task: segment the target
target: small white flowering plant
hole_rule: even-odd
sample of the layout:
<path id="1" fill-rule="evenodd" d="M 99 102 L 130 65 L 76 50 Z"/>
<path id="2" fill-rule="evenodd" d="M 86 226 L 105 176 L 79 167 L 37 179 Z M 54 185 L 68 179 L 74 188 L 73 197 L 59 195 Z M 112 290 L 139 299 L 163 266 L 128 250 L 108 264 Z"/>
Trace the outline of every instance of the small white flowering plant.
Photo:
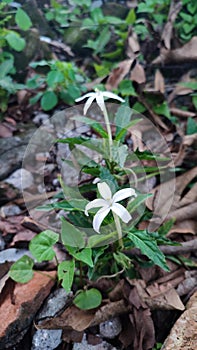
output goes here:
<path id="1" fill-rule="evenodd" d="M 155 264 L 167 271 L 168 267 L 166 263 L 164 254 L 160 251 L 158 244 L 167 244 L 171 242 L 165 237 L 166 227 L 160 228 L 160 234 L 156 232 L 151 233 L 146 229 L 142 230 L 138 229 L 138 223 L 149 218 L 150 212 L 142 210 L 143 203 L 151 195 L 146 193 L 140 193 L 136 186 L 139 167 L 132 168 L 131 164 L 135 156 L 146 161 L 156 157 L 147 152 L 129 152 L 129 146 L 125 142 L 127 130 L 139 122 L 140 118 L 131 120 L 131 110 L 122 98 L 111 92 L 97 90 L 90 92 L 75 101 L 80 102 L 87 98 L 83 111 L 86 116 L 88 112 L 90 107 L 95 99 L 104 118 L 104 124 L 85 116 L 73 118 L 89 125 L 97 137 L 68 137 L 57 141 L 67 144 L 72 154 L 72 167 L 78 167 L 87 177 L 85 183 L 79 183 L 78 188 L 67 186 L 60 177 L 64 198 L 41 209 L 64 210 L 65 214 L 61 219 L 61 230 L 60 234 L 51 230 L 45 230 L 34 237 L 31 241 L 29 247 L 32 257 L 26 255 L 13 264 L 10 270 L 10 277 L 18 282 L 25 283 L 33 277 L 35 261 L 39 263 L 48 260 L 55 260 L 57 264 L 57 273 L 58 281 L 67 292 L 78 290 L 73 302 L 79 307 L 85 309 L 95 308 L 101 303 L 102 299 L 101 293 L 96 288 L 87 288 L 88 280 L 96 280 L 103 277 L 110 278 L 117 278 L 129 276 L 136 276 L 135 267 L 136 263 L 148 266 Z M 112 122 L 109 117 L 105 102 L 106 98 L 115 100 L 121 103 Z M 59 262 L 54 247 L 60 241 L 67 254 L 67 260 Z M 92 159 L 84 149 L 99 153 L 98 161 Z M 136 247 L 141 251 L 141 255 L 132 257 L 127 253 Z M 153 175 L 158 174 L 159 170 L 153 169 Z M 149 167 L 149 178 L 152 167 Z M 81 144 L 83 149 L 78 149 Z"/>

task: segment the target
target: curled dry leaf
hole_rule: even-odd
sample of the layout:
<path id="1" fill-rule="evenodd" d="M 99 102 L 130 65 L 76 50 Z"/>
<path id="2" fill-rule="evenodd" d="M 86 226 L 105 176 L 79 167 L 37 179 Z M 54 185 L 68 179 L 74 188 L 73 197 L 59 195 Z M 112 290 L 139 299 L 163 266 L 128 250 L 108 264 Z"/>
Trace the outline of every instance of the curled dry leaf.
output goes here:
<path id="1" fill-rule="evenodd" d="M 182 6 L 182 2 L 180 1 L 172 0 L 170 6 L 168 17 L 167 21 L 165 25 L 162 33 L 161 40 L 164 45 L 165 48 L 169 50 L 171 47 L 171 42 L 173 30 L 173 24 Z"/>
<path id="2" fill-rule="evenodd" d="M 165 48 L 161 48 L 160 52 L 160 56 L 157 57 L 152 63 L 152 64 L 156 65 L 160 64 L 173 63 L 182 63 L 194 61 L 197 61 L 197 36 L 194 36 L 189 42 L 185 44 L 181 47 L 173 50 L 168 50 Z"/>
<path id="3" fill-rule="evenodd" d="M 146 82 L 146 77 L 144 69 L 142 65 L 138 62 L 137 62 L 134 67 L 131 71 L 130 78 L 131 80 L 137 82 L 138 84 L 142 84 Z"/>
<path id="4" fill-rule="evenodd" d="M 133 59 L 137 58 L 137 57 L 140 52 L 140 46 L 138 41 L 137 34 L 130 29 L 129 30 L 127 39 L 127 43 L 126 52 L 128 57 L 133 60 Z"/>
<path id="5" fill-rule="evenodd" d="M 131 68 L 131 66 L 134 62 L 135 59 L 134 58 L 132 59 L 128 59 L 123 61 L 119 63 L 118 67 L 114 68 L 110 74 L 107 80 L 106 85 L 106 90 L 111 90 L 117 88 L 119 84 L 125 77 L 129 72 Z"/>
<path id="6" fill-rule="evenodd" d="M 159 69 L 157 69 L 155 75 L 154 83 L 154 87 L 155 91 L 160 91 L 163 95 L 165 92 L 165 83 L 164 78 L 162 74 Z"/>
<path id="7" fill-rule="evenodd" d="M 169 232 L 167 236 L 169 237 L 173 235 L 172 234 L 176 233 L 183 234 L 191 234 L 195 235 L 197 231 L 197 221 L 195 220 L 190 220 L 186 219 L 188 220 L 181 221 L 174 225 L 172 229 Z"/>

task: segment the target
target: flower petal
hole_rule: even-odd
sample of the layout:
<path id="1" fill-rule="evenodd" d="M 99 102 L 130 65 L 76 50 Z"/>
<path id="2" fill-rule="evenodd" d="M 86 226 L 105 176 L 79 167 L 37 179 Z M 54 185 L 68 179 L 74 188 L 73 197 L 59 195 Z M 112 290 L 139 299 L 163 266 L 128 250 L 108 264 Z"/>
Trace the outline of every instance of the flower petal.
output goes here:
<path id="1" fill-rule="evenodd" d="M 104 91 L 103 94 L 104 97 L 107 97 L 113 99 L 119 100 L 120 102 L 124 102 L 126 101 L 117 95 L 113 93 L 108 91 Z"/>
<path id="2" fill-rule="evenodd" d="M 132 218 L 130 214 L 127 209 L 122 206 L 121 204 L 115 203 L 114 203 L 111 208 L 111 210 L 121 218 L 123 222 L 128 223 Z"/>
<path id="3" fill-rule="evenodd" d="M 134 189 L 130 188 L 124 188 L 126 189 L 122 189 L 116 192 L 113 196 L 113 202 L 118 202 L 122 200 L 131 196 L 135 196 L 136 197 L 137 195 Z"/>
<path id="4" fill-rule="evenodd" d="M 92 103 L 95 98 L 95 94 L 94 96 L 89 97 L 84 106 L 84 111 L 83 112 L 85 116 L 87 112 Z"/>
<path id="5" fill-rule="evenodd" d="M 89 93 L 88 93 L 76 99 L 75 98 L 75 102 L 79 102 L 88 97 L 94 96 L 95 97 L 96 97 L 95 94 L 96 96 L 95 92 L 91 92 Z"/>
<path id="6" fill-rule="evenodd" d="M 103 207 L 107 205 L 108 205 L 106 201 L 103 199 L 96 199 L 92 201 L 87 204 L 85 208 L 85 214 L 86 216 L 90 215 L 88 214 L 88 210 L 92 209 L 93 208 Z"/>
<path id="7" fill-rule="evenodd" d="M 100 233 L 100 228 L 101 224 L 105 218 L 108 214 L 110 210 L 110 207 L 108 206 L 106 206 L 102 208 L 98 210 L 98 211 L 94 217 L 93 222 L 93 226 L 94 230 L 98 233 Z"/>
<path id="8" fill-rule="evenodd" d="M 104 103 L 103 92 L 101 91 L 97 91 L 96 94 L 96 101 L 101 110 L 102 111 L 103 111 L 105 107 Z"/>
<path id="9" fill-rule="evenodd" d="M 100 194 L 106 201 L 110 201 L 112 198 L 112 194 L 110 188 L 107 184 L 106 182 L 102 182 L 97 184 L 98 190 Z"/>

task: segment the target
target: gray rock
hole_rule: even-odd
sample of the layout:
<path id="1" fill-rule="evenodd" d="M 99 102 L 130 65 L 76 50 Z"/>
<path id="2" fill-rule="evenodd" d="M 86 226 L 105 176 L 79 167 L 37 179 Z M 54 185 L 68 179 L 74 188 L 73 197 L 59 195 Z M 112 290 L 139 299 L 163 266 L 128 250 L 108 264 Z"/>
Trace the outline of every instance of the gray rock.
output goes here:
<path id="1" fill-rule="evenodd" d="M 38 320 L 48 317 L 53 317 L 60 311 L 64 308 L 69 299 L 71 295 L 71 294 L 66 292 L 63 288 L 59 288 L 52 293 L 50 294 L 41 310 L 37 316 Z"/>
<path id="2" fill-rule="evenodd" d="M 2 218 L 18 215 L 23 211 L 16 205 L 12 205 L 12 204 L 10 205 L 2 206 L 0 210 L 0 215 Z"/>
<path id="3" fill-rule="evenodd" d="M 52 330 L 42 329 L 36 331 L 33 337 L 32 343 L 31 350 L 52 350 L 57 348 L 62 341 L 61 337 L 62 333 L 62 330 Z"/>
<path id="4" fill-rule="evenodd" d="M 88 344 L 87 340 L 86 339 L 86 335 L 84 334 L 82 341 L 79 343 L 74 343 L 73 346 L 73 350 L 115 350 L 117 349 L 110 344 L 105 341 L 103 341 L 100 343 L 96 345 Z"/>
<path id="5" fill-rule="evenodd" d="M 29 187 L 33 184 L 34 180 L 34 179 L 31 173 L 28 171 L 24 169 L 18 169 L 8 177 L 5 181 L 5 182 L 10 184 L 21 191 L 23 190 L 21 189 L 25 189 Z"/>
<path id="6" fill-rule="evenodd" d="M 29 141 L 33 134 L 35 130 L 35 126 L 31 127 L 31 125 L 28 125 L 29 129 L 24 131 L 19 137 L 16 136 L 8 138 L 4 138 L 0 139 L 0 180 L 2 180 L 9 176 L 10 174 L 19 168 L 20 168 L 22 163 L 27 146 Z"/>
<path id="7" fill-rule="evenodd" d="M 4 250 L 0 252 L 0 263 L 10 262 L 14 262 L 20 259 L 22 256 L 27 255 L 32 258 L 32 256 L 29 250 L 27 249 L 22 249 L 11 248 Z"/>
<path id="8" fill-rule="evenodd" d="M 99 325 L 100 334 L 104 337 L 109 339 L 113 339 L 114 338 L 121 332 L 122 328 L 122 326 L 119 318 L 117 317 L 115 318 L 111 318 L 113 319 L 104 322 Z"/>

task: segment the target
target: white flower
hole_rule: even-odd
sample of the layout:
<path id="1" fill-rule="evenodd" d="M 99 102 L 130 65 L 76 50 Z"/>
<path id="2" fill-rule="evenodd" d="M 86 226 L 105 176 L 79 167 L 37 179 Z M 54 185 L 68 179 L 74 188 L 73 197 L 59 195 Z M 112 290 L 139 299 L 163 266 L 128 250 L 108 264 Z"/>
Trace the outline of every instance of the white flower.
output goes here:
<path id="1" fill-rule="evenodd" d="M 75 101 L 78 102 L 82 101 L 83 99 L 88 98 L 88 99 L 85 104 L 84 109 L 84 115 L 86 114 L 89 108 L 95 99 L 102 112 L 103 112 L 105 108 L 104 97 L 115 99 L 121 102 L 124 102 L 124 99 L 123 99 L 117 95 L 111 92 L 105 91 L 100 91 L 97 89 L 95 89 L 95 92 L 92 92 L 88 93 L 81 97 L 76 99 Z"/>
<path id="2" fill-rule="evenodd" d="M 104 182 L 97 184 L 98 190 L 102 198 L 100 199 L 96 199 L 88 203 L 85 208 L 85 215 L 89 216 L 88 211 L 89 210 L 93 208 L 102 207 L 98 211 L 94 217 L 93 222 L 93 227 L 95 231 L 99 233 L 99 231 L 101 224 L 110 211 L 111 209 L 114 214 L 115 214 L 121 218 L 123 222 L 128 223 L 132 218 L 129 212 L 120 204 L 116 202 L 118 202 L 122 200 L 131 196 L 137 196 L 135 190 L 131 188 L 125 188 L 118 191 L 112 196 L 112 194 L 109 186 Z"/>

